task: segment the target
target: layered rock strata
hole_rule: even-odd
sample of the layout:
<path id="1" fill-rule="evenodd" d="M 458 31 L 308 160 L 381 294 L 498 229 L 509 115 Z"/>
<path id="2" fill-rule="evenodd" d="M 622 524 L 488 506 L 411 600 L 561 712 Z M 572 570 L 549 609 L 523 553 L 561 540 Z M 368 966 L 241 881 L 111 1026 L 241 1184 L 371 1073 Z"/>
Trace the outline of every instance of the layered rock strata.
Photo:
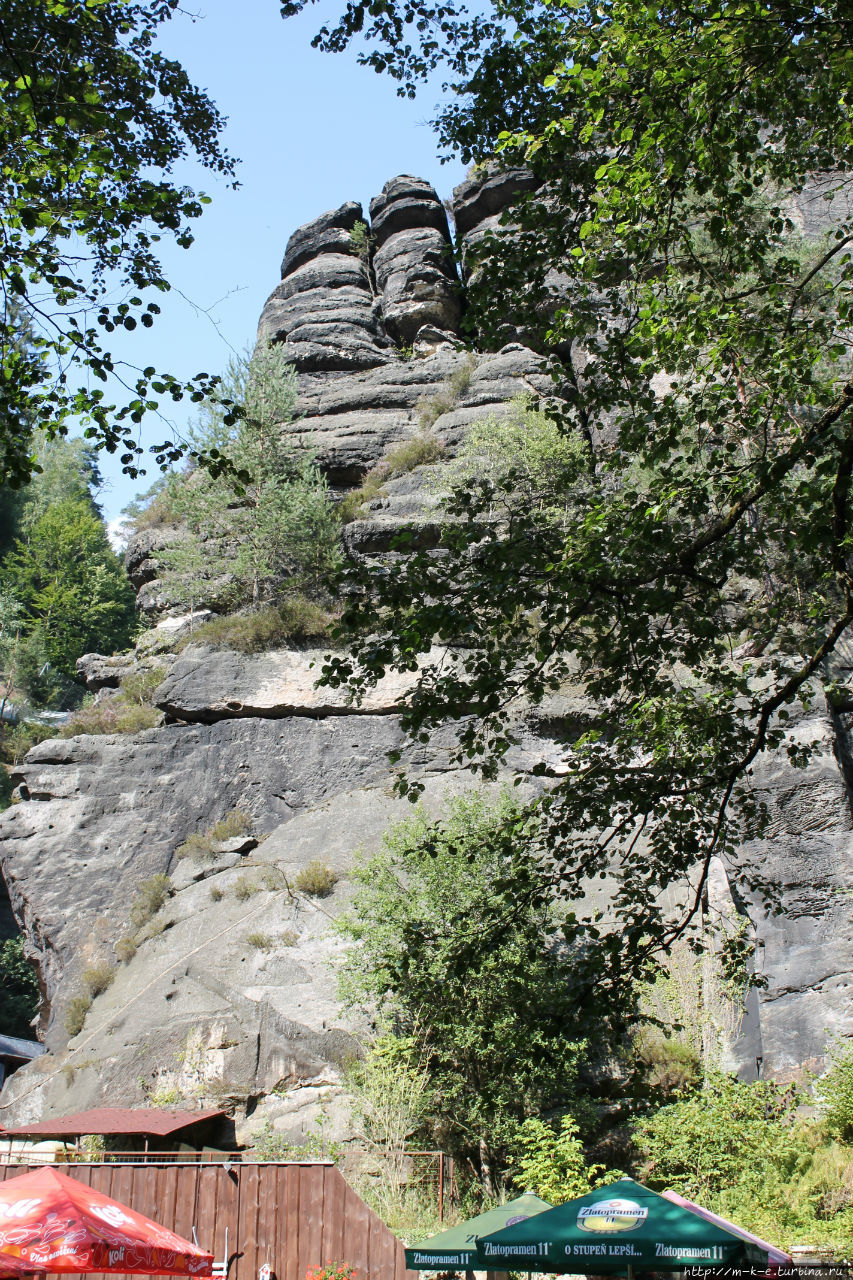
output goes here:
<path id="1" fill-rule="evenodd" d="M 178 656 L 167 651 L 198 622 L 172 611 L 158 581 L 159 529 L 138 537 L 127 558 L 142 606 L 160 620 L 142 646 L 165 670 L 155 698 L 171 722 L 135 735 L 74 738 L 36 746 L 17 773 L 20 802 L 0 817 L 2 875 L 45 991 L 44 1032 L 50 1052 L 11 1078 L 0 1099 L 0 1125 L 104 1103 L 133 1105 L 153 1095 L 235 1103 L 245 1137 L 266 1118 L 290 1139 L 306 1133 L 322 1110 L 333 1117 L 333 1136 L 347 1134 L 346 1111 L 340 1100 L 340 1066 L 360 1029 L 337 1006 L 333 965 L 340 946 L 329 926 L 349 896 L 348 875 L 357 846 L 374 847 L 389 822 L 409 809 L 391 796 L 388 751 L 400 748 L 434 812 L 472 779 L 450 765 L 450 735 L 414 747 L 402 739 L 398 716 L 406 682 L 387 682 L 360 708 L 314 685 L 322 652 L 284 650 L 250 657 L 191 646 Z M 299 414 L 285 435 L 312 444 L 333 486 L 352 486 L 392 447 L 428 429 L 451 457 L 470 425 L 481 416 L 504 413 L 514 396 L 552 393 L 535 352 L 516 342 L 492 353 L 468 350 L 460 335 L 462 305 L 443 207 L 428 184 L 406 176 L 392 180 L 370 205 L 371 227 L 353 201 L 299 229 L 288 242 L 280 282 L 264 309 L 259 334 L 283 344 L 299 375 Z M 786 1075 L 821 1062 L 828 1033 L 853 1034 L 849 987 L 853 970 L 853 912 L 848 894 L 853 846 L 848 780 L 853 777 L 853 711 L 825 709 L 819 695 L 795 731 L 821 746 L 806 770 L 793 770 L 784 754 L 769 757 L 753 775 L 772 812 L 768 834 L 741 857 L 775 886 L 783 912 L 773 915 L 716 867 L 712 897 L 718 911 L 733 903 L 750 913 L 767 987 L 753 994 L 736 1051 L 741 1072 Z M 428 546 L 436 491 L 425 467 L 394 479 L 345 534 L 352 554 L 385 553 L 403 526 Z M 571 685 L 540 710 L 518 708 L 517 745 L 506 767 L 523 775 L 543 759 L 553 777 L 562 773 L 563 742 L 596 712 Z M 456 191 L 456 234 L 469 254 L 528 179 L 477 172 Z M 115 962 L 117 941 L 131 936 L 109 986 L 95 997 L 80 1030 L 69 1038 L 65 1020 L 92 967 Z M 183 841 L 203 834 L 235 808 L 249 816 L 249 835 L 204 846 L 201 856 L 177 856 Z M 128 668 L 125 661 L 91 658 L 80 668 L 94 689 L 114 688 Z M 295 887 L 301 870 L 318 857 L 339 877 L 326 897 Z M 172 895 L 139 924 L 140 885 L 169 875 Z M 838 676 L 849 681 L 852 660 Z"/>

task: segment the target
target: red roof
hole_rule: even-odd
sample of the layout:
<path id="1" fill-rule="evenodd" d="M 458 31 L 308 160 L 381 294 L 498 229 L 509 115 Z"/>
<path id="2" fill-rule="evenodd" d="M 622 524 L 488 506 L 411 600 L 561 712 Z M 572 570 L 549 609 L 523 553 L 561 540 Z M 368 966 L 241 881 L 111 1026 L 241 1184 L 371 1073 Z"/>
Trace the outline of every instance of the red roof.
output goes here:
<path id="1" fill-rule="evenodd" d="M 5 1130 L 7 1135 L 17 1137 L 64 1138 L 87 1134 L 110 1135 L 129 1135 L 134 1134 L 165 1137 L 185 1128 L 227 1114 L 223 1110 L 181 1111 L 153 1108 L 97 1108 Z"/>

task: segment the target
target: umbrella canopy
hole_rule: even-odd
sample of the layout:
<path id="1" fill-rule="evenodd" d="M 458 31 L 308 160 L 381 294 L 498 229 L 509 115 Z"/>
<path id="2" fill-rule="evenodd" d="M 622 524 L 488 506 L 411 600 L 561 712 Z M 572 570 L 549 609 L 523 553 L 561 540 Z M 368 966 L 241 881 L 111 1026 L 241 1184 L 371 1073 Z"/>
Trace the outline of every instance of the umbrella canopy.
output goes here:
<path id="1" fill-rule="evenodd" d="M 119 1274 L 141 1273 L 150 1275 L 211 1276 L 213 1256 L 127 1206 L 54 1169 L 45 1167 L 0 1183 L 0 1273 L 8 1258 L 25 1266 L 27 1270 L 60 1273 L 105 1272 Z"/>
<path id="2" fill-rule="evenodd" d="M 487 1211 L 405 1250 L 407 1270 L 472 1269 L 476 1264 L 476 1238 L 522 1222 L 553 1207 L 533 1194 L 527 1193 L 501 1206 Z"/>
<path id="3" fill-rule="evenodd" d="M 793 1256 L 741 1227 L 670 1190 L 662 1192 L 664 1197 L 679 1205 L 692 1211 L 708 1221 L 724 1227 L 742 1238 L 751 1242 L 767 1252 L 771 1272 L 777 1271 L 779 1267 L 793 1267 Z"/>
<path id="4" fill-rule="evenodd" d="M 767 1253 L 742 1236 L 710 1222 L 629 1178 L 625 1178 L 490 1236 L 477 1237 L 477 1267 L 490 1270 L 514 1269 L 553 1273 L 600 1274 L 624 1273 L 629 1269 L 668 1271 L 693 1266 L 718 1268 L 734 1264 L 767 1266 Z"/>
<path id="5" fill-rule="evenodd" d="M 35 1269 L 32 1264 L 23 1263 L 20 1259 L 5 1255 L 0 1252 L 0 1280 L 17 1280 L 20 1277 L 35 1275 Z"/>

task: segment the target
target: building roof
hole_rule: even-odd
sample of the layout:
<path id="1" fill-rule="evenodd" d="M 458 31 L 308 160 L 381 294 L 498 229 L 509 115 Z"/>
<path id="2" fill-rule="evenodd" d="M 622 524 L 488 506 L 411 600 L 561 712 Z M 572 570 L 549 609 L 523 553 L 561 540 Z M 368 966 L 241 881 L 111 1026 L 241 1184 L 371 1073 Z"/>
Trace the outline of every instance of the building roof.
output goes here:
<path id="1" fill-rule="evenodd" d="M 0 1034 L 0 1057 L 20 1059 L 25 1061 L 29 1061 L 45 1053 L 45 1047 L 37 1041 Z"/>
<path id="2" fill-rule="evenodd" d="M 59 1138 L 76 1137 L 85 1134 L 112 1135 L 139 1135 L 165 1137 L 183 1129 L 226 1114 L 223 1110 L 180 1111 L 157 1108 L 96 1108 L 5 1130 L 8 1135 L 18 1137 L 42 1137 Z"/>

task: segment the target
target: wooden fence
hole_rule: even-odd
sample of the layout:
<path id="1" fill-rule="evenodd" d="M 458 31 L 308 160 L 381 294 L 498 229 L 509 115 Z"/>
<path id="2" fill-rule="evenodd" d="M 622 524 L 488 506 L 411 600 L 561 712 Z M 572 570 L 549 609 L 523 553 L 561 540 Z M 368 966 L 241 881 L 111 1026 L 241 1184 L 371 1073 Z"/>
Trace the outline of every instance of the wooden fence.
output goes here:
<path id="1" fill-rule="evenodd" d="M 224 1263 L 227 1231 L 228 1264 L 227 1280 L 258 1280 L 259 1269 L 267 1264 L 277 1280 L 304 1280 L 308 1267 L 338 1260 L 354 1266 L 358 1280 L 417 1280 L 417 1274 L 406 1270 L 403 1246 L 352 1189 L 332 1162 L 307 1163 L 211 1164 L 109 1164 L 75 1165 L 62 1171 L 159 1222 L 192 1241 L 194 1227 L 199 1245 L 213 1252 L 216 1263 Z M 31 1166 L 0 1166 L 0 1181 L 28 1172 Z"/>

